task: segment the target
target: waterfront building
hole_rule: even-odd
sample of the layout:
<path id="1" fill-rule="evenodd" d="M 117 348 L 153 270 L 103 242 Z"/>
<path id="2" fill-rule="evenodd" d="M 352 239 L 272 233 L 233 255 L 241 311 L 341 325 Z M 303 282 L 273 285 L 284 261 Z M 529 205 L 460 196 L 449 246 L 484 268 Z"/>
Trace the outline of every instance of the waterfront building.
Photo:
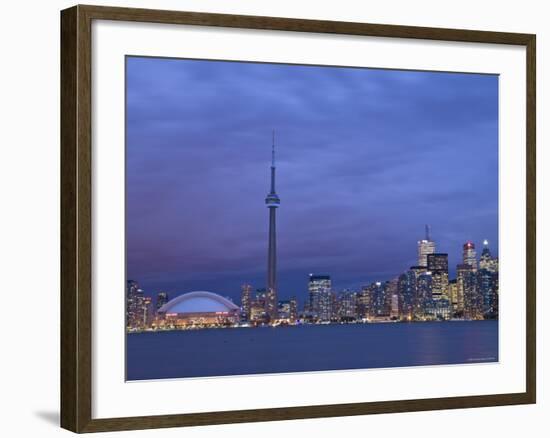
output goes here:
<path id="1" fill-rule="evenodd" d="M 473 269 L 470 265 L 466 264 L 459 264 L 456 269 L 457 293 L 457 311 L 460 316 L 465 317 L 466 301 L 466 297 L 472 296 L 471 290 L 472 286 L 472 283 L 475 283 L 475 273 Z"/>
<path id="2" fill-rule="evenodd" d="M 159 314 L 164 317 L 164 325 L 169 327 L 182 328 L 196 326 L 205 327 L 231 325 L 237 323 L 240 317 L 240 308 L 229 300 L 215 293 L 204 291 L 194 291 L 176 297 L 164 305 L 159 310 Z"/>
<path id="3" fill-rule="evenodd" d="M 447 296 L 449 297 L 453 313 L 453 316 L 459 316 L 459 312 L 463 312 L 463 299 L 459 300 L 457 279 L 454 279 L 450 281 L 449 280 Z M 462 303 L 459 306 L 459 301 Z"/>
<path id="4" fill-rule="evenodd" d="M 498 259 L 492 257 L 489 247 L 489 244 L 487 240 L 484 240 L 482 253 L 480 257 L 479 265 L 479 269 L 485 269 L 490 272 L 498 272 Z"/>
<path id="5" fill-rule="evenodd" d="M 169 296 L 167 292 L 162 292 L 162 291 L 157 294 L 156 307 L 156 309 L 157 313 L 159 309 L 165 304 L 169 301 Z"/>
<path id="6" fill-rule="evenodd" d="M 143 298 L 142 313 L 142 320 L 141 322 L 142 328 L 150 328 L 152 324 L 154 315 L 153 307 L 152 302 L 152 298 L 147 296 Z"/>
<path id="7" fill-rule="evenodd" d="M 425 225 L 425 238 L 419 241 L 418 242 L 418 265 L 420 266 L 427 267 L 428 262 L 427 258 L 429 254 L 434 254 L 436 249 L 435 242 L 431 240 L 430 233 L 430 229 L 429 225 Z"/>
<path id="8" fill-rule="evenodd" d="M 291 309 L 291 305 L 290 300 L 282 300 L 284 301 L 279 301 L 278 306 L 278 313 L 279 319 L 283 319 L 290 320 Z"/>
<path id="9" fill-rule="evenodd" d="M 329 275 L 316 275 L 310 274 L 309 277 L 308 287 L 309 297 L 309 311 L 312 313 L 313 317 L 321 321 L 330 321 L 332 314 L 332 308 L 331 279 Z"/>
<path id="10" fill-rule="evenodd" d="M 482 301 L 477 282 L 476 269 L 470 264 L 461 264 L 457 266 L 457 275 L 458 295 L 463 297 L 463 318 L 473 320 L 482 319 Z"/>
<path id="11" fill-rule="evenodd" d="M 144 294 L 143 290 L 139 287 L 138 283 L 132 280 L 127 280 L 126 307 L 126 326 L 128 330 L 134 330 L 143 328 L 143 306 Z"/>
<path id="12" fill-rule="evenodd" d="M 488 269 L 479 269 L 477 273 L 477 288 L 478 288 L 481 301 L 482 315 L 487 319 L 491 319 L 497 317 L 498 313 L 498 273 L 489 271 Z"/>
<path id="13" fill-rule="evenodd" d="M 290 304 L 289 314 L 289 318 L 291 323 L 295 323 L 297 321 L 298 317 L 298 303 L 296 297 L 292 297 L 289 302 Z"/>
<path id="14" fill-rule="evenodd" d="M 477 256 L 474 243 L 471 241 L 467 241 L 463 246 L 463 264 L 465 265 L 469 265 L 473 268 L 474 272 L 476 271 L 478 266 L 477 263 Z"/>
<path id="15" fill-rule="evenodd" d="M 368 286 L 363 286 L 361 290 L 357 295 L 356 300 L 357 318 L 363 320 L 368 318 L 371 312 L 372 292 L 371 288 Z"/>
<path id="16" fill-rule="evenodd" d="M 371 297 L 371 306 L 369 314 L 369 317 L 374 318 L 378 318 L 388 316 L 389 318 L 389 307 L 387 306 L 388 302 L 386 298 L 386 291 L 384 285 L 380 282 L 375 282 L 369 286 Z"/>
<path id="17" fill-rule="evenodd" d="M 398 280 L 398 297 L 399 317 L 403 320 L 412 320 L 413 318 L 416 293 L 417 276 L 414 270 L 409 270 L 401 275 Z"/>
<path id="18" fill-rule="evenodd" d="M 277 319 L 277 261 L 276 238 L 276 212 L 280 204 L 280 199 L 275 190 L 275 135 L 273 131 L 271 170 L 271 180 L 270 191 L 266 197 L 265 202 L 269 211 L 269 226 L 268 249 L 267 278 L 266 313 L 271 321 Z"/>
<path id="19" fill-rule="evenodd" d="M 384 283 L 385 305 L 385 310 L 390 318 L 397 319 L 399 314 L 398 309 L 398 278 L 395 278 Z"/>
<path id="20" fill-rule="evenodd" d="M 451 303 L 445 298 L 442 298 L 437 300 L 432 300 L 427 303 L 425 310 L 426 319 L 435 320 L 446 320 L 450 319 L 453 315 Z"/>
<path id="21" fill-rule="evenodd" d="M 425 318 L 426 314 L 426 308 L 433 300 L 432 296 L 433 280 L 432 276 L 430 272 L 427 272 L 420 275 L 417 280 L 416 294 L 414 306 L 414 318 L 421 320 Z"/>
<path id="22" fill-rule="evenodd" d="M 242 317 L 244 321 L 250 321 L 251 304 L 253 299 L 252 292 L 252 286 L 249 284 L 243 284 L 241 287 L 241 307 Z"/>
<path id="23" fill-rule="evenodd" d="M 342 321 L 354 321 L 357 317 L 357 293 L 353 291 L 349 290 L 343 290 L 338 296 L 338 318 Z"/>
<path id="24" fill-rule="evenodd" d="M 431 272 L 433 281 L 432 286 L 432 298 L 435 300 L 445 299 L 450 301 L 450 297 L 448 295 L 448 254 L 444 253 L 435 253 L 431 254 L 428 254 L 427 258 L 428 262 L 427 270 Z"/>

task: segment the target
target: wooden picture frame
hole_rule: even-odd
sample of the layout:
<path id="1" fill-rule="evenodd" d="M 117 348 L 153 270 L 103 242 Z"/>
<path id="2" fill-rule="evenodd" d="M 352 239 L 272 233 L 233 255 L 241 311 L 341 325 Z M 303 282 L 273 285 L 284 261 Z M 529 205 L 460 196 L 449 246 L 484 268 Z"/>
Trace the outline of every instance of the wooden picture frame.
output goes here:
<path id="1" fill-rule="evenodd" d="M 536 36 L 529 34 L 510 33 L 297 19 L 89 6 L 76 6 L 61 12 L 61 427 L 76 432 L 91 432 L 297 419 L 432 410 L 536 403 L 536 308 L 535 188 L 536 181 L 535 128 L 535 60 Z M 91 116 L 92 111 L 91 71 L 92 67 L 91 28 L 92 20 L 107 20 L 302 32 L 448 41 L 517 45 L 526 47 L 526 98 L 527 205 L 526 218 L 527 222 L 526 347 L 526 391 L 521 393 L 343 404 L 185 414 L 99 419 L 92 419 L 92 296 L 91 280 L 92 216 L 91 212 L 92 194 Z"/>

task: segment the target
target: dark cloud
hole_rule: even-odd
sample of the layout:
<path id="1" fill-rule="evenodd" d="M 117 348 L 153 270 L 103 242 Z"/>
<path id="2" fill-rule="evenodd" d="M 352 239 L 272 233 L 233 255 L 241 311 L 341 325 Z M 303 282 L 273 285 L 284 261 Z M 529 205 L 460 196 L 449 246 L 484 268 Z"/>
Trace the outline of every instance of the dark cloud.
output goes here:
<path id="1" fill-rule="evenodd" d="M 486 75 L 460 74 L 142 58 L 127 58 L 127 220 L 128 276 L 140 281 L 149 294 L 164 289 L 179 293 L 195 289 L 214 290 L 238 299 L 240 283 L 249 282 L 262 288 L 266 270 L 267 216 L 264 199 L 268 189 L 271 129 L 277 129 L 278 192 L 283 202 L 278 212 L 279 278 L 281 295 L 305 295 L 308 272 L 331 273 L 336 287 L 356 286 L 374 280 L 391 278 L 416 262 L 416 241 L 422 237 L 424 223 L 431 223 L 439 251 L 449 252 L 451 265 L 458 263 L 463 241 L 490 239 L 494 253 L 498 251 L 498 77 Z"/>

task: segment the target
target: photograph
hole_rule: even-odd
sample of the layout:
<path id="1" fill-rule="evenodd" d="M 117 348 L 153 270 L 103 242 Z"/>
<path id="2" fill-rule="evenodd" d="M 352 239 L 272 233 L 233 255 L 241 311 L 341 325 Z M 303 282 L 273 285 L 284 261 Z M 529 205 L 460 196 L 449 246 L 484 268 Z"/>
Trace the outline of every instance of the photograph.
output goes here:
<path id="1" fill-rule="evenodd" d="M 489 74 L 387 69 L 332 65 L 306 65 L 218 60 L 125 56 L 125 168 L 126 296 L 114 289 L 113 300 L 125 299 L 126 381 L 409 367 L 463 365 L 499 362 L 499 74 Z"/>

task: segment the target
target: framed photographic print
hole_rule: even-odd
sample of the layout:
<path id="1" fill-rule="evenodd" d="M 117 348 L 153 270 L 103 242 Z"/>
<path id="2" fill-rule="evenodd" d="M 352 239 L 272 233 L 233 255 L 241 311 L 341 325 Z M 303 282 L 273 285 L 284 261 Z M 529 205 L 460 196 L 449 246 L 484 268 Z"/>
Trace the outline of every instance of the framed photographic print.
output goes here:
<path id="1" fill-rule="evenodd" d="M 61 427 L 77 432 L 135 429 L 535 403 L 535 35 L 525 34 L 88 6 L 76 6 L 61 12 L 62 283 L 61 292 Z"/>

